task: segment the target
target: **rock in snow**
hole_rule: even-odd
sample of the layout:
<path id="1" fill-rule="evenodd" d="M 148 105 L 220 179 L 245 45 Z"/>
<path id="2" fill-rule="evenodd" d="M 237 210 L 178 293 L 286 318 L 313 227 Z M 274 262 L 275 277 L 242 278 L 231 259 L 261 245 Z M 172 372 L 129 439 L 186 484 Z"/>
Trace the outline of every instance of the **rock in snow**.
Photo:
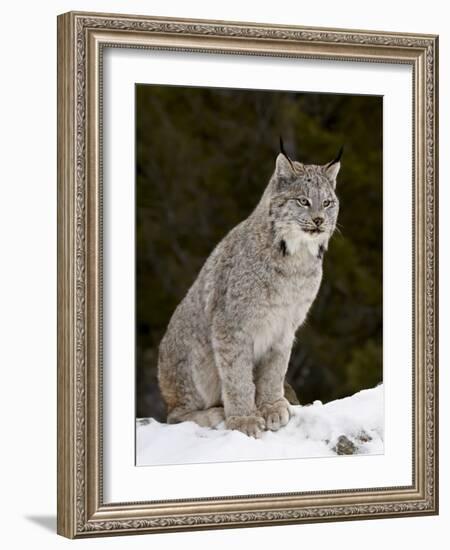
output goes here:
<path id="1" fill-rule="evenodd" d="M 361 391 L 350 397 L 323 404 L 319 400 L 308 406 L 292 406 L 293 415 L 287 426 L 276 432 L 266 431 L 258 441 L 239 432 L 225 429 L 223 422 L 217 429 L 200 427 L 193 422 L 186 422 L 170 425 L 158 422 L 151 418 L 137 419 L 136 430 L 136 439 L 137 449 L 136 462 L 137 466 L 152 465 L 218 462 L 333 456 L 355 454 L 382 454 L 384 450 L 384 402 L 383 385 Z"/>

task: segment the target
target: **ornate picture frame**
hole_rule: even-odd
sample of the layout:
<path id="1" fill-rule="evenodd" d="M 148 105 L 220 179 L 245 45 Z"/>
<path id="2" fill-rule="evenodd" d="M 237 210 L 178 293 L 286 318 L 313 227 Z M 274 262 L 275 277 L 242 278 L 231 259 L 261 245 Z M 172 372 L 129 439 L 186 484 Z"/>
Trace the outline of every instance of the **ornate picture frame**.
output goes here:
<path id="1" fill-rule="evenodd" d="M 58 527 L 58 533 L 69 538 L 212 528 L 224 528 L 312 522 L 438 514 L 438 334 L 437 330 L 438 176 L 437 170 L 438 140 L 438 37 L 431 35 L 296 27 L 246 23 L 71 12 L 58 16 Z M 103 411 L 102 407 L 103 357 L 102 353 L 103 293 L 102 202 L 103 168 L 102 145 L 102 53 L 106 47 L 226 54 L 404 64 L 412 67 L 413 81 L 413 183 L 413 344 L 413 429 L 412 484 L 408 486 L 335 490 L 328 491 L 162 500 L 153 500 L 150 493 L 146 502 L 105 503 L 103 497 Z"/>

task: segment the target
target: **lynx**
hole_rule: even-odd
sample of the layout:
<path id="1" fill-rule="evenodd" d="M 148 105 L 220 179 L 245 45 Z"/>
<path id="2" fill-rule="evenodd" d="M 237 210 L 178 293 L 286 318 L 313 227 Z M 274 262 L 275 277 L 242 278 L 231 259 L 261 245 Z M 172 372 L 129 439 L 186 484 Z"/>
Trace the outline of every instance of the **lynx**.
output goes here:
<path id="1" fill-rule="evenodd" d="M 159 348 L 158 371 L 159 385 L 168 409 L 168 422 L 194 421 L 202 426 L 215 427 L 224 420 L 226 428 L 240 431 L 258 439 L 264 430 L 277 430 L 288 423 L 292 410 L 284 394 L 284 382 L 296 331 L 303 323 L 318 292 L 322 277 L 322 261 L 337 222 L 339 203 L 335 190 L 342 149 L 336 159 L 324 165 L 308 165 L 289 159 L 280 140 L 280 152 L 276 158 L 275 169 L 259 202 L 250 216 L 232 229 L 215 248 L 207 259 L 193 284 L 173 314 Z"/>

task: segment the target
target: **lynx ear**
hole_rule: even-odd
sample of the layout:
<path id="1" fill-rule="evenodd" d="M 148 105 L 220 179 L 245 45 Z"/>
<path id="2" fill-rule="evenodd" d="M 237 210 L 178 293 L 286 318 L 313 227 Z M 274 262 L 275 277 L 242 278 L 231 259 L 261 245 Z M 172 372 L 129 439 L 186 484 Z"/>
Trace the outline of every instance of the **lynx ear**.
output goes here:
<path id="1" fill-rule="evenodd" d="M 343 146 L 342 146 L 339 151 L 337 156 L 334 160 L 327 164 L 324 167 L 326 175 L 335 183 L 336 182 L 336 178 L 339 172 L 340 168 L 340 160 L 342 156 L 343 150 Z"/>
<path id="2" fill-rule="evenodd" d="M 289 158 L 284 155 L 283 153 L 279 153 L 276 160 L 276 175 L 285 178 L 291 178 L 294 173 L 293 165 Z"/>
<path id="3" fill-rule="evenodd" d="M 286 154 L 282 138 L 280 137 L 280 152 L 277 157 L 276 162 L 276 175 L 285 178 L 289 178 L 293 175 L 294 171 L 294 167 L 292 162 L 288 155 Z"/>

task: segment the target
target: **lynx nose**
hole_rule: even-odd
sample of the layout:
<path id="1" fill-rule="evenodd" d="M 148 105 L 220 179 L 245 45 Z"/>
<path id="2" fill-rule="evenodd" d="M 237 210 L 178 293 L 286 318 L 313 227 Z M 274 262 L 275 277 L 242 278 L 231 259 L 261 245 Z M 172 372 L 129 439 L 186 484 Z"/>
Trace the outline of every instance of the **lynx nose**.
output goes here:
<path id="1" fill-rule="evenodd" d="M 324 220 L 324 218 L 322 217 L 317 217 L 313 218 L 313 220 L 314 224 L 315 223 L 317 227 L 319 227 L 323 224 Z"/>

